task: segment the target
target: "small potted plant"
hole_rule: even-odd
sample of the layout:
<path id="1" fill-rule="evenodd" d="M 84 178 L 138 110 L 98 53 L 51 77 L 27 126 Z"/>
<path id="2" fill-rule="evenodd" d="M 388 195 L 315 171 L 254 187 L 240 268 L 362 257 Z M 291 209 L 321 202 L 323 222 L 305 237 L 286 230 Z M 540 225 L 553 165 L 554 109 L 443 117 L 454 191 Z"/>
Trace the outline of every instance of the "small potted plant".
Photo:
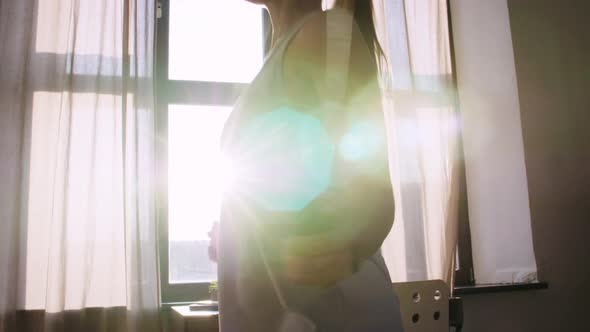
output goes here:
<path id="1" fill-rule="evenodd" d="M 209 300 L 203 300 L 189 305 L 189 311 L 218 311 L 218 285 L 216 281 L 210 283 L 208 288 L 209 292 L 210 298 Z"/>
<path id="2" fill-rule="evenodd" d="M 218 301 L 218 284 L 215 280 L 214 282 L 211 282 L 208 288 L 210 297 L 210 300 L 214 302 Z"/>
<path id="3" fill-rule="evenodd" d="M 209 257 L 212 262 L 217 263 L 218 250 L 217 249 L 219 222 L 215 221 L 212 225 L 211 229 L 208 234 L 210 239 L 208 251 Z M 215 282 L 211 282 L 208 289 L 209 289 L 210 300 L 215 302 L 218 301 L 218 285 L 217 281 L 213 281 Z"/>

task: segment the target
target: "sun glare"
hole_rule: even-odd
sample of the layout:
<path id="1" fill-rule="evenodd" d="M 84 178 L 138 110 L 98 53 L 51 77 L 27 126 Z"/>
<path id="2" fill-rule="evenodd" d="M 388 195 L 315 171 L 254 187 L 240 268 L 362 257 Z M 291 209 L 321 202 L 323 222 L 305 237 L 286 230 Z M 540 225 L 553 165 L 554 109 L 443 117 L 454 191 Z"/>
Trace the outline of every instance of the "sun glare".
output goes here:
<path id="1" fill-rule="evenodd" d="M 230 158 L 224 155 L 222 155 L 219 161 L 219 168 L 217 172 L 218 181 L 220 190 L 222 194 L 227 191 L 231 191 L 234 184 L 236 180 L 236 171 L 234 166 Z"/>
<path id="2" fill-rule="evenodd" d="M 170 105 L 169 110 L 169 168 L 168 175 L 169 197 L 169 234 L 170 240 L 208 240 L 207 234 L 212 224 L 219 219 L 219 212 L 223 190 L 231 183 L 231 167 L 229 161 L 222 154 L 220 150 L 220 139 L 224 124 L 230 112 L 231 107 L 179 105 Z"/>
<path id="3" fill-rule="evenodd" d="M 168 79 L 180 81 L 201 81 L 213 88 L 214 93 L 209 100 L 214 105 L 168 105 L 168 192 L 169 279 L 171 283 L 194 282 L 204 282 L 216 279 L 216 266 L 208 258 L 209 233 L 213 224 L 220 219 L 222 195 L 234 182 L 235 172 L 228 159 L 223 156 L 220 150 L 220 137 L 232 107 L 214 104 L 228 105 L 230 101 L 221 95 L 217 99 L 215 87 L 224 88 L 218 83 L 249 83 L 262 67 L 264 52 L 263 9 L 244 0 L 170 0 L 169 23 L 169 72 Z M 204 95 L 202 91 L 196 90 L 189 93 Z"/>

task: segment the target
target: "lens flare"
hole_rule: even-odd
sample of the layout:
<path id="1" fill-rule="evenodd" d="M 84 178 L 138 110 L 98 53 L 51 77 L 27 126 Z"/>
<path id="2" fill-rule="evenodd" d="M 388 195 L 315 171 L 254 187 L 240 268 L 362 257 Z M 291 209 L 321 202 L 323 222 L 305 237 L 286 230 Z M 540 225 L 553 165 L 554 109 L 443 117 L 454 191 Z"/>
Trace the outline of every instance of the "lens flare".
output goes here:
<path id="1" fill-rule="evenodd" d="M 239 172 L 236 178 L 240 193 L 248 195 L 266 209 L 274 211 L 299 211 L 303 209 L 319 195 L 327 189 L 331 182 L 335 148 L 326 130 L 318 119 L 308 114 L 283 107 L 271 112 L 264 113 L 251 119 L 238 134 L 238 146 L 239 156 L 233 161 L 239 165 Z"/>
<path id="2" fill-rule="evenodd" d="M 375 156 L 379 151 L 382 143 L 382 139 L 379 128 L 374 123 L 367 121 L 354 123 L 342 138 L 339 145 L 339 152 L 344 159 L 350 161 L 356 161 L 365 160 Z"/>
<path id="3" fill-rule="evenodd" d="M 218 172 L 219 180 L 219 185 L 222 192 L 226 192 L 231 191 L 236 181 L 237 177 L 236 170 L 234 165 L 232 161 L 228 156 L 222 155 L 218 164 L 219 168 Z"/>

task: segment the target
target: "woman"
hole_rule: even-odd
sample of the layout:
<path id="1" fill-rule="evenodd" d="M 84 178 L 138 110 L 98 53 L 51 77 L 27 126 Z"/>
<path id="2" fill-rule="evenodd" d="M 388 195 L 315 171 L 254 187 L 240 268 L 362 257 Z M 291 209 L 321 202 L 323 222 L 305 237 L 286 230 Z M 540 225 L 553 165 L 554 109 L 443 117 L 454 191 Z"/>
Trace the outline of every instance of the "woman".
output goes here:
<path id="1" fill-rule="evenodd" d="M 269 11 L 273 26 L 273 46 L 263 68 L 237 102 L 224 131 L 223 148 L 237 169 L 236 182 L 224 196 L 219 241 L 219 266 L 220 326 L 222 332 L 292 332 L 401 331 L 399 307 L 379 248 L 390 229 L 394 218 L 393 197 L 388 171 L 386 139 L 377 74 L 381 50 L 376 38 L 370 0 L 348 1 L 340 6 L 345 8 L 322 11 L 322 0 L 249 0 L 265 7 Z"/>

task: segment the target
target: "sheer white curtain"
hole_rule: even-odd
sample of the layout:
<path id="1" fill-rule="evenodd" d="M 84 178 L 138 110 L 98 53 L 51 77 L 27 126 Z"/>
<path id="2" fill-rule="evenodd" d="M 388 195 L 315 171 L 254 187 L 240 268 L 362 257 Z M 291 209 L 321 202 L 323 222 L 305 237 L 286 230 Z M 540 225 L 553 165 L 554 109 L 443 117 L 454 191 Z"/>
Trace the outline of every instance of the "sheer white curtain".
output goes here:
<path id="1" fill-rule="evenodd" d="M 157 233 L 154 196 L 154 155 L 153 58 L 155 19 L 155 2 L 148 0 L 30 0 L 2 1 L 0 5 L 0 101 L 1 105 L 0 214 L 0 331 L 154 331 L 158 329 L 158 302 Z M 39 311 L 42 315 L 26 315 L 22 309 Z"/>
<path id="2" fill-rule="evenodd" d="M 384 83 L 386 112 L 390 143 L 390 159 L 392 178 L 396 200 L 396 218 L 392 231 L 383 246 L 383 252 L 394 282 L 436 279 L 442 279 L 451 285 L 458 228 L 458 193 L 459 177 L 458 158 L 459 122 L 454 97 L 446 0 L 374 0 L 379 37 L 388 59 L 387 68 L 391 77 Z"/>

